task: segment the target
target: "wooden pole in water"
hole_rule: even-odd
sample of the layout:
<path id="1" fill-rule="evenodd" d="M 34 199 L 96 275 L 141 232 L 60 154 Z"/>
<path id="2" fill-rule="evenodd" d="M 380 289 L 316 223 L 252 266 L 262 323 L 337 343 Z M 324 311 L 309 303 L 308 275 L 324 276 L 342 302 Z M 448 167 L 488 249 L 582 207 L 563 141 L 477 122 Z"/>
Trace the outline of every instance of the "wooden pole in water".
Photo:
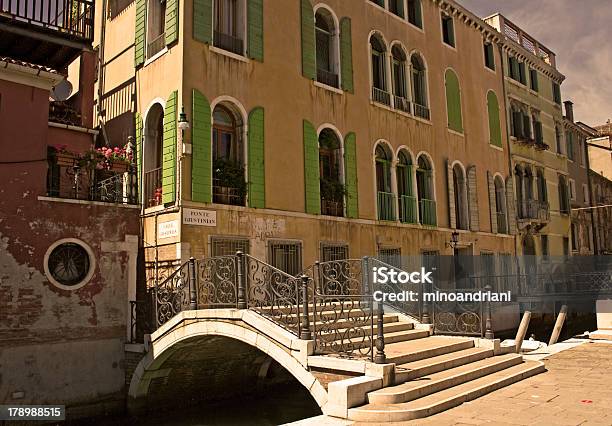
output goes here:
<path id="1" fill-rule="evenodd" d="M 515 340 L 516 349 L 516 353 L 520 353 L 523 341 L 525 337 L 527 331 L 531 316 L 531 311 L 525 311 L 522 318 Z"/>
<path id="2" fill-rule="evenodd" d="M 548 346 L 555 344 L 557 341 L 561 332 L 565 319 L 567 315 L 567 305 L 563 305 L 559 313 L 549 342 Z"/>

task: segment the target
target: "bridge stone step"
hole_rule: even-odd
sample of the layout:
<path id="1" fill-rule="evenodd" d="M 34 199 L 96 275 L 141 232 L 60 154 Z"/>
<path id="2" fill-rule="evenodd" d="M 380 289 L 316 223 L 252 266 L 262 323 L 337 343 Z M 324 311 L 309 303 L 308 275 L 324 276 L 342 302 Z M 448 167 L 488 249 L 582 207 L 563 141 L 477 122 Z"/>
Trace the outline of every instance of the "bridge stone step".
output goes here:
<path id="1" fill-rule="evenodd" d="M 371 403 L 348 410 L 348 418 L 355 421 L 370 422 L 402 422 L 429 416 L 459 405 L 464 402 L 469 401 L 523 379 L 546 371 L 542 362 L 528 361 L 517 364 L 508 367 L 442 390 L 435 392 L 408 402 L 394 403 Z"/>
<path id="2" fill-rule="evenodd" d="M 403 364 L 396 366 L 395 375 L 395 382 L 399 384 L 404 382 L 469 363 L 493 356 L 494 353 L 492 349 L 480 348 L 475 347 L 445 354 L 421 360 Z"/>
<path id="3" fill-rule="evenodd" d="M 508 354 L 480 360 L 411 380 L 399 385 L 385 388 L 372 392 L 368 393 L 368 402 L 375 404 L 395 404 L 414 400 L 425 396 L 496 372 L 513 366 L 522 363 L 522 356 L 518 354 Z"/>
<path id="4" fill-rule="evenodd" d="M 430 336 L 419 340 L 391 343 L 385 346 L 385 350 L 387 357 L 387 362 L 399 365 L 411 362 L 439 356 L 440 355 L 451 353 L 474 347 L 474 340 L 470 338 L 435 336 Z"/>

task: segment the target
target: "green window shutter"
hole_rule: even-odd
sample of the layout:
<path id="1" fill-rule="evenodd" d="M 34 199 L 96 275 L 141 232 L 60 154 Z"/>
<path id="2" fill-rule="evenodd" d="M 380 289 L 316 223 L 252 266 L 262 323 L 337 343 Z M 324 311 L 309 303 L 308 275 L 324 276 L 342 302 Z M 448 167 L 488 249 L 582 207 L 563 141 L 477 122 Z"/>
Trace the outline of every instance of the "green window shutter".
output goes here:
<path id="1" fill-rule="evenodd" d="M 451 69 L 446 71 L 446 95 L 448 119 L 448 127 L 453 130 L 459 132 L 463 132 L 462 122 L 461 99 L 459 83 L 457 76 Z"/>
<path id="2" fill-rule="evenodd" d="M 212 4 L 213 0 L 193 0 L 193 39 L 209 44 L 212 43 L 212 12 L 213 6 Z"/>
<path id="3" fill-rule="evenodd" d="M 165 44 L 169 45 L 177 41 L 178 39 L 179 24 L 178 20 L 179 12 L 179 0 L 166 0 L 165 25 Z"/>
<path id="4" fill-rule="evenodd" d="M 167 101 L 164 113 L 162 157 L 162 200 L 164 204 L 174 202 L 176 198 L 176 156 L 177 134 L 177 114 L 178 91 L 174 91 L 170 96 Z"/>
<path id="5" fill-rule="evenodd" d="M 319 163 L 319 156 L 318 141 L 316 131 L 313 125 L 304 119 L 303 126 L 304 160 L 305 197 L 306 213 L 315 214 L 320 214 L 321 209 L 320 202 L 320 186 Z"/>
<path id="6" fill-rule="evenodd" d="M 314 23 L 314 12 L 311 4 L 309 0 L 301 0 L 301 31 L 302 53 L 302 72 L 305 77 L 315 80 L 316 78 L 316 59 Z"/>
<path id="7" fill-rule="evenodd" d="M 248 0 L 248 56 L 252 59 L 263 62 L 264 56 L 264 34 L 263 36 L 264 26 L 263 0 Z"/>
<path id="8" fill-rule="evenodd" d="M 347 200 L 346 205 L 346 209 L 347 217 L 352 218 L 359 218 L 358 207 L 358 181 L 357 174 L 356 151 L 356 134 L 352 132 L 345 137 L 344 146 L 344 162 L 345 176 L 346 196 Z"/>
<path id="9" fill-rule="evenodd" d="M 353 78 L 352 42 L 351 19 L 347 17 L 343 17 L 340 22 L 340 42 L 341 58 L 342 88 L 349 93 L 354 93 Z"/>
<path id="10" fill-rule="evenodd" d="M 208 203 L 212 201 L 211 189 L 212 181 L 211 138 L 211 107 L 206 97 L 194 88 L 192 96 L 193 107 L 192 108 L 193 121 L 192 126 L 192 201 Z"/>
<path id="11" fill-rule="evenodd" d="M 457 227 L 457 220 L 455 207 L 455 196 L 453 174 L 453 169 L 451 163 L 451 161 L 447 159 L 446 161 L 447 171 L 447 185 L 448 197 L 449 219 L 449 227 L 453 229 Z M 429 194 L 429 187 L 425 193 Z"/>
<path id="12" fill-rule="evenodd" d="M 259 208 L 265 208 L 265 170 L 264 147 L 264 108 L 258 107 L 251 111 L 249 115 L 248 142 L 248 167 L 249 189 L 249 203 L 250 207 Z"/>
<path id="13" fill-rule="evenodd" d="M 145 62 L 145 45 L 146 23 L 146 0 L 136 0 L 136 10 L 135 33 L 135 66 L 139 66 Z"/>
<path id="14" fill-rule="evenodd" d="M 142 150 L 143 122 L 140 113 L 136 112 L 134 115 L 135 119 L 135 145 L 136 153 L 137 173 L 138 195 L 142 194 Z"/>
<path id="15" fill-rule="evenodd" d="M 493 91 L 489 91 L 487 95 L 488 114 L 489 120 L 490 144 L 500 147 L 502 147 L 502 140 L 500 119 L 499 110 L 499 105 L 498 100 L 496 95 Z"/>

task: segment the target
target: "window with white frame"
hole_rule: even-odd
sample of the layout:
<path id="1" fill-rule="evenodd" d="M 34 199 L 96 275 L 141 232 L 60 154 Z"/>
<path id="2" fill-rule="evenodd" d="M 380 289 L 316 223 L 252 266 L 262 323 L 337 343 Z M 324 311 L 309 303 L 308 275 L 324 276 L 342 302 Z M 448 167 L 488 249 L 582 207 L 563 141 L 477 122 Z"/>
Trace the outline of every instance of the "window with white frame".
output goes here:
<path id="1" fill-rule="evenodd" d="M 244 50 L 246 34 L 246 7 L 245 0 L 214 0 L 214 24 L 213 45 L 224 50 L 240 55 L 244 55 Z"/>
<path id="2" fill-rule="evenodd" d="M 394 105 L 396 109 L 410 113 L 410 105 L 407 99 L 408 98 L 408 94 L 406 78 L 406 55 L 403 49 L 398 45 L 394 45 L 392 49 L 392 79 L 393 85 Z"/>
<path id="3" fill-rule="evenodd" d="M 372 99 L 377 102 L 387 105 L 391 105 L 390 96 L 387 87 L 387 79 L 386 75 L 387 69 L 387 63 L 386 46 L 380 34 L 373 34 L 370 39 L 372 83 Z"/>
<path id="4" fill-rule="evenodd" d="M 582 185 L 583 193 L 583 201 L 585 204 L 589 204 L 589 197 L 588 184 L 584 184 Z"/>
<path id="5" fill-rule="evenodd" d="M 166 4 L 166 0 L 148 0 L 147 15 L 147 34 L 146 34 L 147 50 L 146 48 L 147 58 L 150 58 L 161 51 L 165 46 L 165 24 Z"/>
<path id="6" fill-rule="evenodd" d="M 339 73 L 338 32 L 336 27 L 334 18 L 328 9 L 323 8 L 319 8 L 316 13 L 315 18 L 316 50 L 317 80 L 319 82 L 337 88 L 339 87 Z"/>
<path id="7" fill-rule="evenodd" d="M 575 180 L 573 179 L 569 179 L 569 183 L 570 199 L 574 201 L 576 200 L 576 191 Z"/>
<path id="8" fill-rule="evenodd" d="M 443 12 L 441 14 L 442 36 L 443 42 L 451 47 L 455 47 L 455 38 L 454 25 L 453 18 L 449 15 Z"/>

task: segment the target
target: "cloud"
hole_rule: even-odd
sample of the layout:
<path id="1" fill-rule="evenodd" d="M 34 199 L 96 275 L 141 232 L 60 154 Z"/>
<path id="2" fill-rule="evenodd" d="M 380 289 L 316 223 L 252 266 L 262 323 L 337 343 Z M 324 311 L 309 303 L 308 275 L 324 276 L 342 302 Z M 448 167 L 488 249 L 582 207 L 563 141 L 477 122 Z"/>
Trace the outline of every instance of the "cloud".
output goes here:
<path id="1" fill-rule="evenodd" d="M 521 0 L 458 0 L 462 5 L 476 14 L 483 17 L 500 12 L 556 54 L 557 69 L 567 77 L 562 86 L 562 95 L 564 100 L 572 100 L 574 104 L 575 118 L 590 125 L 602 124 L 612 117 L 612 86 L 608 77 L 612 68 L 612 52 L 610 22 L 612 22 L 612 8 L 609 0 L 539 0 L 535 1 Z"/>

